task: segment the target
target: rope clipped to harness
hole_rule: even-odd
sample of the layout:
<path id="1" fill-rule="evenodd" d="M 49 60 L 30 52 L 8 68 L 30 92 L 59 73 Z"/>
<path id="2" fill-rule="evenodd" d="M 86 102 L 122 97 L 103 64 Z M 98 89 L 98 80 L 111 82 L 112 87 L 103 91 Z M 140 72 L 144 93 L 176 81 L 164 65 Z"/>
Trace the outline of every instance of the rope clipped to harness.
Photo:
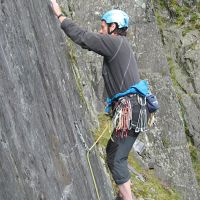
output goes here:
<path id="1" fill-rule="evenodd" d="M 132 109 L 130 99 L 126 98 L 123 98 L 119 100 L 119 103 L 115 110 L 112 122 L 113 122 L 113 126 L 115 129 L 115 130 L 117 137 L 122 137 L 120 138 L 127 137 L 128 133 L 129 132 L 127 131 L 131 129 L 132 113 Z"/>

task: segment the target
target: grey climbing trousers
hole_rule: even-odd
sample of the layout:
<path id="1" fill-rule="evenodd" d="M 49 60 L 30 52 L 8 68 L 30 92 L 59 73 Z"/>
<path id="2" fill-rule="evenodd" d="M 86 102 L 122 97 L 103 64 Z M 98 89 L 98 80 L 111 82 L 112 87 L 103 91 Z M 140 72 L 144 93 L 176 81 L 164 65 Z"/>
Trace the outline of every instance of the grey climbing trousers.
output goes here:
<path id="1" fill-rule="evenodd" d="M 117 136 L 114 130 L 111 137 L 109 141 L 108 142 L 106 149 L 107 159 L 107 164 L 112 174 L 113 178 L 117 185 L 120 185 L 126 182 L 130 179 L 130 174 L 128 168 L 128 155 L 133 145 L 139 134 L 140 133 L 135 133 L 134 129 L 130 129 L 128 133 L 128 136 L 123 138 Z M 140 109 L 140 105 L 138 104 L 137 99 L 138 98 L 134 97 L 132 99 L 131 97 L 132 111 L 133 109 L 132 117 L 135 122 L 138 120 L 139 113 Z"/>
<path id="2" fill-rule="evenodd" d="M 113 178 L 117 185 L 120 185 L 126 182 L 130 179 L 130 174 L 128 168 L 128 155 L 139 133 L 135 133 L 134 130 L 130 130 L 132 131 L 129 131 L 127 138 L 120 138 L 113 134 L 111 139 L 109 140 L 106 148 L 107 158 L 107 163 L 110 170 L 112 174 Z"/>

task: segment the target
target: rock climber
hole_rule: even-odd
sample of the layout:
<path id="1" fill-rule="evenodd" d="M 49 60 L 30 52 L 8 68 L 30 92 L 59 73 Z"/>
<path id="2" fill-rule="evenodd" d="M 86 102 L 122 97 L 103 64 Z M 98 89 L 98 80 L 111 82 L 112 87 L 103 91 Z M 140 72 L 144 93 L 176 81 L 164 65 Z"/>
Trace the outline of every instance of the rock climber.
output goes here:
<path id="1" fill-rule="evenodd" d="M 127 90 L 130 86 L 139 82 L 140 80 L 137 63 L 131 47 L 126 37 L 128 28 L 129 18 L 127 14 L 120 10 L 111 10 L 107 12 L 102 16 L 100 29 L 98 33 L 90 32 L 83 29 L 77 25 L 70 19 L 63 14 L 60 7 L 56 1 L 57 0 L 51 0 L 52 10 L 57 17 L 61 24 L 61 27 L 67 36 L 71 38 L 75 43 L 86 49 L 91 50 L 104 57 L 103 61 L 102 74 L 105 84 L 106 91 L 109 98 L 116 94 Z M 107 159 L 107 163 L 114 180 L 119 188 L 119 195 L 116 199 L 130 200 L 134 199 L 131 189 L 130 175 L 128 169 L 128 155 L 139 133 L 139 132 L 136 133 L 134 128 L 126 132 L 128 133 L 119 136 L 114 129 L 106 148 Z M 132 117 L 136 122 L 140 108 L 136 95 L 129 95 L 131 106 Z M 115 102 L 116 105 L 119 102 Z"/>

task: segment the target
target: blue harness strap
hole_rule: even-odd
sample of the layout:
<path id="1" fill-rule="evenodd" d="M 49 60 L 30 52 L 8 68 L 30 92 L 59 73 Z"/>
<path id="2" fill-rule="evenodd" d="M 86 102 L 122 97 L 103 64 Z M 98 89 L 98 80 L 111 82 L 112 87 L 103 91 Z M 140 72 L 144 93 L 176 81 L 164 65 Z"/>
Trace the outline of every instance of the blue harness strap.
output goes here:
<path id="1" fill-rule="evenodd" d="M 130 94 L 137 94 L 143 96 L 147 96 L 150 92 L 148 82 L 145 80 L 141 80 L 141 81 L 133 85 L 127 90 L 121 93 L 119 93 L 115 94 L 112 98 L 108 98 L 107 96 L 106 103 L 105 112 L 109 113 L 111 109 L 112 105 L 112 103 L 116 101 L 120 98 L 126 96 Z"/>

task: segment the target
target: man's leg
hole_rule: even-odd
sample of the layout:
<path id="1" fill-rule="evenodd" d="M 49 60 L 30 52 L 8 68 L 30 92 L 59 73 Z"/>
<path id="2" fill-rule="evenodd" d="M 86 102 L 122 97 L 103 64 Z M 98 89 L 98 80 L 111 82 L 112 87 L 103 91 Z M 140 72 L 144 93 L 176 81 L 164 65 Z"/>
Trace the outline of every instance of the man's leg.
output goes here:
<path id="1" fill-rule="evenodd" d="M 129 179 L 126 183 L 119 185 L 118 185 L 121 197 L 124 199 L 122 200 L 133 200 L 132 195 L 130 183 L 130 181 Z"/>
<path id="2" fill-rule="evenodd" d="M 119 187 L 120 192 L 121 196 L 122 194 L 123 200 L 130 200 L 134 199 L 132 197 L 130 183 L 130 176 L 128 168 L 128 155 L 132 147 L 132 146 L 136 139 L 139 133 L 134 133 L 133 129 L 131 132 L 130 130 L 127 138 L 120 138 L 116 137 L 115 133 L 112 134 L 112 139 L 110 139 L 107 145 L 106 151 L 107 155 L 107 163 L 110 170 L 112 174 L 114 180 Z"/>

